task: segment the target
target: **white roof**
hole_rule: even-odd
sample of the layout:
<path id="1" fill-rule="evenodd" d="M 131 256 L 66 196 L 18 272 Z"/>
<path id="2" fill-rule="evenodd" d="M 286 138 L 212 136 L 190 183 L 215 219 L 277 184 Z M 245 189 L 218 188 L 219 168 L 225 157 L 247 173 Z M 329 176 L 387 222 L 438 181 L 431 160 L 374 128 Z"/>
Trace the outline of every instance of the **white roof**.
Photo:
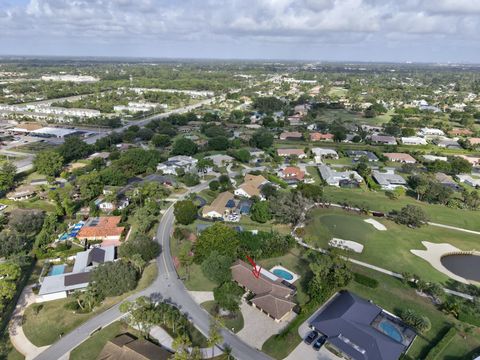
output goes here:
<path id="1" fill-rule="evenodd" d="M 336 151 L 332 149 L 323 148 L 315 147 L 317 148 L 312 148 L 311 150 L 314 154 L 318 156 L 323 155 L 338 155 Z"/>
<path id="2" fill-rule="evenodd" d="M 57 137 L 63 137 L 77 132 L 77 130 L 73 129 L 56 128 L 50 127 L 45 127 L 32 131 L 32 133 L 36 134 L 53 135 Z"/>
<path id="3" fill-rule="evenodd" d="M 430 161 L 440 160 L 441 161 L 447 161 L 448 159 L 447 157 L 443 156 L 427 155 L 422 155 L 425 160 Z"/>

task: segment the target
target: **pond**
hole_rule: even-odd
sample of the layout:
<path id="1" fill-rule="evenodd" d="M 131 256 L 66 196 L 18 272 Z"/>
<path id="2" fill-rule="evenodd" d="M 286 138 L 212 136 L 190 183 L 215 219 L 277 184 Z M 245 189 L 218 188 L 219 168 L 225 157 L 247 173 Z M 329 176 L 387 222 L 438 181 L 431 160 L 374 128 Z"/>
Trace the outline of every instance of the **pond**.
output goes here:
<path id="1" fill-rule="evenodd" d="M 453 273 L 466 279 L 475 281 L 480 282 L 480 255 L 472 255 L 468 254 L 464 255 L 459 254 L 457 255 L 448 255 L 441 258 L 441 262 L 443 266 Z"/>

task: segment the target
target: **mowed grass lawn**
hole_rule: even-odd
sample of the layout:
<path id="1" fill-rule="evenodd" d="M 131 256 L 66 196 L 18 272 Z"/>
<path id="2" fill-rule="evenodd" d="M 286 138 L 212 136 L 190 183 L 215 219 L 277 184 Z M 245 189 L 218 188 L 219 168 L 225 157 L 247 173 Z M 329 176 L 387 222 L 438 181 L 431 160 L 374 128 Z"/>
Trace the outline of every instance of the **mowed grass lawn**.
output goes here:
<path id="1" fill-rule="evenodd" d="M 35 346 L 44 346 L 49 345 L 58 340 L 62 334 L 66 334 L 78 326 L 92 317 L 106 310 L 124 299 L 132 293 L 145 289 L 157 276 L 157 270 L 156 263 L 152 262 L 145 269 L 142 277 L 139 281 L 136 289 L 130 292 L 117 297 L 113 297 L 105 299 L 101 306 L 97 307 L 94 311 L 84 314 L 76 313 L 65 308 L 65 304 L 74 301 L 72 298 L 63 299 L 42 303 L 43 307 L 36 315 L 34 309 L 35 304 L 29 306 L 25 311 L 23 329 L 26 336 Z"/>
<path id="2" fill-rule="evenodd" d="M 447 225 L 459 227 L 471 230 L 480 231 L 480 211 L 474 211 L 448 208 L 442 205 L 428 204 L 423 202 L 417 201 L 413 198 L 408 196 L 403 196 L 397 200 L 391 200 L 385 196 L 383 191 L 376 192 L 365 189 L 342 189 L 329 186 L 324 188 L 324 192 L 326 200 L 332 203 L 338 203 L 347 202 L 359 206 L 366 206 L 368 209 L 386 212 L 393 210 L 399 210 L 403 207 L 409 204 L 418 206 L 422 208 L 428 216 L 430 221 Z"/>
<path id="3" fill-rule="evenodd" d="M 354 241 L 364 245 L 363 253 L 345 252 L 347 256 L 400 273 L 407 272 L 417 274 L 427 281 L 445 282 L 449 278 L 434 269 L 429 263 L 409 251 L 413 249 L 425 249 L 421 242 L 426 241 L 436 243 L 449 243 L 463 250 L 470 250 L 477 249 L 480 242 L 480 235 L 471 234 L 430 226 L 414 229 L 383 219 L 375 219 L 387 226 L 387 231 L 378 231 L 371 225 L 364 222 L 365 216 L 335 208 L 325 209 L 318 208 L 311 211 L 309 216 L 310 220 L 305 229 L 305 241 L 317 247 L 328 248 L 328 241 L 333 237 Z"/>

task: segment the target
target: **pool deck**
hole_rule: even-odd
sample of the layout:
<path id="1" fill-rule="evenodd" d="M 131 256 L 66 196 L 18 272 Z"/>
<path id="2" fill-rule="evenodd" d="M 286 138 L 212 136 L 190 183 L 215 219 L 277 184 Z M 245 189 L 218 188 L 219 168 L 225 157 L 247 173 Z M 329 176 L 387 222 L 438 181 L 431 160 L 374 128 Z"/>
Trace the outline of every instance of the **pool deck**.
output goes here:
<path id="1" fill-rule="evenodd" d="M 282 277 L 273 273 L 274 270 L 282 270 L 292 275 L 293 278 L 290 280 L 283 278 L 286 281 L 291 284 L 295 283 L 300 277 L 299 275 L 295 273 L 280 265 L 275 265 L 277 266 L 272 267 L 269 271 L 276 276 L 282 278 Z"/>

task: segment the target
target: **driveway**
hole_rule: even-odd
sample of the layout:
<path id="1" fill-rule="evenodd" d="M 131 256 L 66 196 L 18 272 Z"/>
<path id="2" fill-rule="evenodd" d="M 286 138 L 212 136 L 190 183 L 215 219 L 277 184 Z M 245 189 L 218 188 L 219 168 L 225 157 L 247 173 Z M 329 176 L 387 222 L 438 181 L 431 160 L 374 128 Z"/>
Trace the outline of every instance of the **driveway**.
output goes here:
<path id="1" fill-rule="evenodd" d="M 297 315 L 292 313 L 292 314 L 288 320 L 278 323 L 259 310 L 249 305 L 243 300 L 240 307 L 244 320 L 244 327 L 241 331 L 237 333 L 237 336 L 251 346 L 260 350 L 264 342 L 273 335 L 278 333 Z"/>
<path id="2" fill-rule="evenodd" d="M 301 359 L 308 360 L 312 359 L 321 360 L 345 360 L 328 351 L 324 345 L 319 351 L 315 351 L 311 345 L 308 345 L 302 341 L 284 360 L 296 360 Z"/>

